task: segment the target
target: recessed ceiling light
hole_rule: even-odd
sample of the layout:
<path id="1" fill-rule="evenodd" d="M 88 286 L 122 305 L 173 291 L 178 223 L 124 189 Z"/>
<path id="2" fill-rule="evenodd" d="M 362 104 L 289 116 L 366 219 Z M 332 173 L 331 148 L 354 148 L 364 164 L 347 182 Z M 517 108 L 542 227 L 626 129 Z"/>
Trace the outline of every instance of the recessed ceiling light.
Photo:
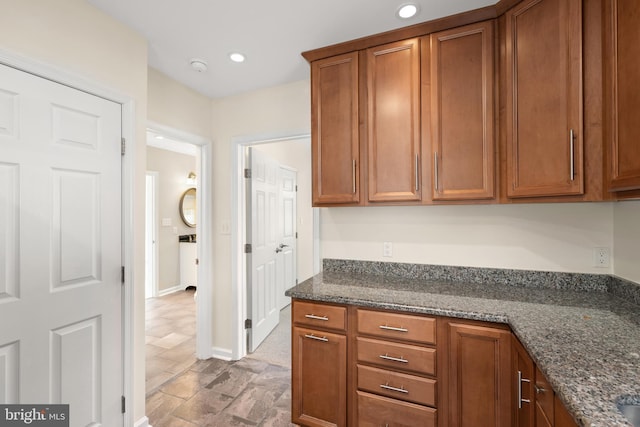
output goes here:
<path id="1" fill-rule="evenodd" d="M 229 57 L 233 62 L 240 63 L 245 61 L 245 57 L 243 54 L 236 52 L 234 52 L 229 54 Z"/>
<path id="2" fill-rule="evenodd" d="M 195 59 L 191 59 L 190 64 L 193 69 L 198 72 L 206 72 L 208 67 L 206 61 L 202 60 L 203 59 L 193 58 Z"/>
<path id="3" fill-rule="evenodd" d="M 397 12 L 398 17 L 402 18 L 403 19 L 407 19 L 412 17 L 416 15 L 418 9 L 417 5 L 413 4 L 405 4 L 400 7 Z"/>

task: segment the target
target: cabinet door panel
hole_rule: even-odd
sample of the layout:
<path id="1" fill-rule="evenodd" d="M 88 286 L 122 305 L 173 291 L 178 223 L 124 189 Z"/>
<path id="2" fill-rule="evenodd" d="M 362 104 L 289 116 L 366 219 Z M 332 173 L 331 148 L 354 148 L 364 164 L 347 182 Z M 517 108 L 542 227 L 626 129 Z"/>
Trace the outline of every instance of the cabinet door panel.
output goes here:
<path id="1" fill-rule="evenodd" d="M 605 87 L 606 101 L 605 116 L 607 120 L 606 137 L 611 146 L 611 163 L 610 188 L 615 191 L 640 189 L 640 118 L 637 114 L 640 110 L 640 92 L 637 88 L 637 83 L 640 78 L 640 32 L 637 27 L 640 20 L 640 3 L 636 0 L 608 0 L 605 26 L 606 43 L 605 64 Z"/>
<path id="2" fill-rule="evenodd" d="M 346 336 L 304 328 L 292 327 L 292 422 L 307 426 L 346 426 L 346 394 L 347 384 L 346 377 L 347 359 Z"/>
<path id="3" fill-rule="evenodd" d="M 433 200 L 487 199 L 495 197 L 495 143 L 494 120 L 494 22 L 489 21 L 432 34 L 430 39 L 431 47 L 431 119 L 433 172 L 434 176 Z"/>
<path id="4" fill-rule="evenodd" d="M 311 66 L 312 126 L 312 157 L 313 205 L 330 204 L 357 204 L 360 199 L 358 176 L 359 160 L 359 141 L 358 54 L 356 52 L 313 62 Z"/>
<path id="5" fill-rule="evenodd" d="M 417 201 L 422 198 L 419 187 L 420 173 L 420 54 L 418 39 L 411 39 L 368 49 L 366 53 L 367 63 L 367 98 L 368 198 L 369 202 L 398 201 Z"/>
<path id="6" fill-rule="evenodd" d="M 582 91 L 582 0 L 527 0 L 506 12 L 506 25 L 507 103 L 506 107 L 507 149 L 507 196 L 512 197 L 578 195 L 584 193 L 583 156 Z"/>
<path id="7" fill-rule="evenodd" d="M 507 330 L 451 322 L 448 326 L 449 350 L 449 426 L 476 426 L 479 420 L 483 420 L 483 426 L 506 427 L 511 425 L 510 351 L 511 341 L 511 333 Z"/>

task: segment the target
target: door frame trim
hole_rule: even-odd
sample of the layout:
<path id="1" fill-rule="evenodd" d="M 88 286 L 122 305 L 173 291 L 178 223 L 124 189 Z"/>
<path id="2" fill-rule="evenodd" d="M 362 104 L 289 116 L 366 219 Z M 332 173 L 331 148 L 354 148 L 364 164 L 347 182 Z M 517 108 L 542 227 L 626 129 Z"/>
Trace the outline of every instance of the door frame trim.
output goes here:
<path id="1" fill-rule="evenodd" d="M 126 406 L 123 416 L 123 426 L 132 426 L 134 422 L 133 417 L 136 404 L 136 397 L 133 393 L 135 380 L 133 375 L 134 355 L 134 289 L 133 285 L 135 276 L 134 247 L 134 195 L 136 131 L 135 100 L 124 93 L 94 81 L 75 73 L 26 56 L 0 49 L 0 63 L 7 66 L 104 99 L 120 104 L 122 109 L 121 122 L 121 128 L 122 136 L 131 148 L 121 159 L 122 170 L 121 175 L 121 209 L 122 221 L 121 225 L 122 243 L 122 263 L 125 268 L 125 273 L 122 297 L 122 312 L 123 332 L 122 336 L 123 368 L 123 396 L 131 403 Z"/>
<path id="2" fill-rule="evenodd" d="M 212 263 L 213 257 L 212 232 L 213 228 L 212 213 L 213 202 L 212 197 L 212 178 L 213 174 L 211 141 L 206 138 L 152 121 L 147 120 L 147 129 L 171 139 L 199 146 L 200 154 L 197 160 L 196 174 L 198 178 L 198 190 L 196 194 L 196 203 L 198 207 L 198 220 L 196 224 L 197 246 L 197 259 L 207 261 L 198 264 L 197 269 L 198 285 L 196 303 L 196 358 L 201 359 L 207 359 L 213 357 L 214 353 L 212 336 L 213 314 L 213 270 Z M 201 282 L 207 286 L 200 286 Z"/>
<path id="3" fill-rule="evenodd" d="M 244 245 L 246 238 L 246 188 L 244 184 L 244 176 L 245 160 L 244 151 L 246 147 L 269 143 L 274 143 L 302 139 L 310 139 L 311 135 L 307 132 L 286 132 L 270 134 L 259 134 L 232 138 L 231 145 L 231 171 L 232 177 L 231 206 L 231 249 L 232 319 L 231 325 L 232 337 L 231 360 L 238 360 L 247 355 L 247 343 L 245 335 L 244 322 L 248 315 L 247 310 L 246 274 L 247 264 L 244 255 Z M 314 214 L 314 240 L 318 232 L 318 225 Z M 314 251 L 314 261 L 320 258 L 320 253 Z"/>

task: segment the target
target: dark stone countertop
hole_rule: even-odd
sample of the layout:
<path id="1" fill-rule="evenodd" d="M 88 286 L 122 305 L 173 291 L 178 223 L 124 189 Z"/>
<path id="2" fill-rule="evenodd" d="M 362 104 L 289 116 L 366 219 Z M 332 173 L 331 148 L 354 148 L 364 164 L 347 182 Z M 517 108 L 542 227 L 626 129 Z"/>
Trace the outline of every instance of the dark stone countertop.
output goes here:
<path id="1" fill-rule="evenodd" d="M 463 280 L 421 279 L 348 271 L 326 271 L 288 290 L 285 295 L 299 299 L 335 303 L 502 323 L 508 324 L 547 378 L 571 414 L 582 426 L 631 426 L 617 409 L 617 401 L 640 404 L 640 307 L 631 298 L 624 299 L 602 290 L 576 290 L 540 288 L 531 285 L 531 279 L 521 287 L 513 284 L 479 283 Z"/>

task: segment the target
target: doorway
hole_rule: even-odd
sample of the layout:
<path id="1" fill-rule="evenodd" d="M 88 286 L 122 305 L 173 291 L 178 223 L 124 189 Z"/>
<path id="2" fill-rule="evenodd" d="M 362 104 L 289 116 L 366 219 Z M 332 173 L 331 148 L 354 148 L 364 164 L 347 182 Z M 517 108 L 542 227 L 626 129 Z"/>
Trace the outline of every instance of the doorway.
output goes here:
<path id="1" fill-rule="evenodd" d="M 253 296 L 248 288 L 248 263 L 251 259 L 244 254 L 245 245 L 248 241 L 247 226 L 250 216 L 246 213 L 248 193 L 244 171 L 249 165 L 245 155 L 246 147 L 258 147 L 262 150 L 273 150 L 284 152 L 284 157 L 277 159 L 282 163 L 297 169 L 298 190 L 295 218 L 294 222 L 298 231 L 296 264 L 297 277 L 293 278 L 292 285 L 311 277 L 319 271 L 317 237 L 319 232 L 317 209 L 311 208 L 311 162 L 310 158 L 311 150 L 309 134 L 289 135 L 268 138 L 252 137 L 233 140 L 233 152 L 234 159 L 232 167 L 234 176 L 232 192 L 232 224 L 231 228 L 232 240 L 232 281 L 235 285 L 233 292 L 233 321 L 232 325 L 234 337 L 232 352 L 232 359 L 239 359 L 245 356 L 250 348 L 244 323 L 250 316 L 248 306 Z"/>

